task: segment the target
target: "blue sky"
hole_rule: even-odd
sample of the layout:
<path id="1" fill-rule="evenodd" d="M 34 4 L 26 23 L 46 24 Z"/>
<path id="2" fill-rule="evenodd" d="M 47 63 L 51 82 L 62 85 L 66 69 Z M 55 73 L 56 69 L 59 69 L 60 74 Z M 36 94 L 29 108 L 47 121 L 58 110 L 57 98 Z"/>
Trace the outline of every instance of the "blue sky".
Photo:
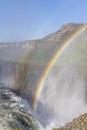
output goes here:
<path id="1" fill-rule="evenodd" d="M 77 22 L 75 23 L 87 22 L 87 0 L 0 0 L 0 41 L 21 41 L 26 40 L 37 39 L 46 36 L 46 35 L 55 31 L 60 28 L 61 25 L 66 23 Z"/>

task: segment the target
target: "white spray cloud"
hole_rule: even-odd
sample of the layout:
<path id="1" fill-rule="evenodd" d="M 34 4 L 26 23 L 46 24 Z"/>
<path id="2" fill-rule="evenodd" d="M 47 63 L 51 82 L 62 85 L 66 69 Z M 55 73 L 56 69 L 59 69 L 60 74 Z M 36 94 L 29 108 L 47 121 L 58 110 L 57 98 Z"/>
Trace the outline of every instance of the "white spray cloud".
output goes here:
<path id="1" fill-rule="evenodd" d="M 68 122 L 73 120 L 73 118 L 75 118 L 81 114 L 87 112 L 86 92 L 87 91 L 86 84 L 87 86 L 86 75 L 86 68 L 84 70 L 84 67 L 86 67 L 86 62 L 84 57 L 87 52 L 86 48 L 87 48 L 86 40 L 84 35 L 81 35 L 79 41 L 77 38 L 76 40 L 64 53 L 64 55 L 62 55 L 60 60 L 58 62 L 58 68 L 55 67 L 55 64 L 54 66 L 51 70 L 49 75 L 46 80 L 44 84 L 43 90 L 40 97 L 40 101 L 43 105 L 42 104 L 42 109 L 38 104 L 37 109 L 38 110 L 36 114 L 38 115 L 39 119 L 43 125 L 45 122 L 45 126 L 51 124 L 56 124 L 59 126 L 60 126 Z M 80 42 L 83 41 L 85 42 Z"/>
<path id="2" fill-rule="evenodd" d="M 45 86 L 47 86 L 44 89 L 44 93 L 42 93 L 41 98 L 41 102 L 46 106 L 47 104 L 48 108 L 50 108 L 53 113 L 53 119 L 56 120 L 57 123 L 62 124 L 60 123 L 65 123 L 70 121 L 77 116 L 82 113 L 87 111 L 87 106 L 85 102 L 85 80 L 81 79 L 78 74 L 74 69 L 74 67 L 72 71 L 72 66 L 68 67 L 69 66 L 65 66 L 58 74 L 55 78 L 51 75 L 46 82 Z"/>

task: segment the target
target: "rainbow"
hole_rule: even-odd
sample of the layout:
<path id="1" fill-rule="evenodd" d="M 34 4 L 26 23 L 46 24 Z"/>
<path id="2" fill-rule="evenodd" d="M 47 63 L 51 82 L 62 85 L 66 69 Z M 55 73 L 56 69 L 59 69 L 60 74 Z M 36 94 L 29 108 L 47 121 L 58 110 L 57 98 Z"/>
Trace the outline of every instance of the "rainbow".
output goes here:
<path id="1" fill-rule="evenodd" d="M 82 25 L 68 38 L 60 48 L 58 48 L 58 49 L 54 55 L 51 60 L 48 64 L 46 68 L 42 74 L 41 79 L 40 77 L 40 81 L 37 87 L 35 95 L 35 99 L 33 105 L 34 112 L 35 110 L 36 112 L 38 100 L 40 96 L 40 92 L 41 93 L 44 86 L 45 81 L 51 69 L 55 63 L 56 61 L 62 53 L 67 47 L 68 46 L 69 46 L 72 41 L 81 33 L 87 28 L 87 24 L 84 24 Z"/>
<path id="2" fill-rule="evenodd" d="M 17 69 L 13 79 L 10 86 L 12 86 L 12 87 L 13 90 L 17 90 L 19 88 L 17 87 L 20 79 L 21 73 L 23 73 L 23 69 L 28 69 L 26 68 L 28 63 L 28 59 L 29 55 L 32 50 L 31 50 L 27 52 L 24 56 L 22 60 L 20 60 L 19 65 Z"/>

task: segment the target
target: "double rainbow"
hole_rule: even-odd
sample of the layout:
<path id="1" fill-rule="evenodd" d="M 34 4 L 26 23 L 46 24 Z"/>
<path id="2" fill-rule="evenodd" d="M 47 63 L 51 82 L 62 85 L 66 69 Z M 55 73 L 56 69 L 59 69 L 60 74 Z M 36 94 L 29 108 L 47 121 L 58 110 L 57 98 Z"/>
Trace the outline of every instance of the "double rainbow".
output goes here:
<path id="1" fill-rule="evenodd" d="M 33 106 L 34 111 L 36 111 L 39 97 L 40 97 L 40 93 L 41 93 L 44 86 L 45 81 L 51 69 L 55 63 L 56 61 L 62 53 L 67 47 L 68 45 L 69 47 L 70 43 L 72 43 L 73 40 L 78 36 L 87 28 L 87 24 L 84 24 L 80 26 L 77 30 L 77 31 L 74 32 L 64 43 L 56 52 L 54 56 L 53 56 L 51 60 L 48 64 L 46 68 L 42 74 L 41 79 L 40 77 L 40 81 L 37 87 L 35 95 L 35 100 Z"/>

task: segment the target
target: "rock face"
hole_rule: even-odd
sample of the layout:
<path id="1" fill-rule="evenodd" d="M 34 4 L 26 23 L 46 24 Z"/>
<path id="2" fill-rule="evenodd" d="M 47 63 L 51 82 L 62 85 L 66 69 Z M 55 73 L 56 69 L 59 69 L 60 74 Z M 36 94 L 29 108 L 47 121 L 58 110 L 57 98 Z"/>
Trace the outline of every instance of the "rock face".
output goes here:
<path id="1" fill-rule="evenodd" d="M 52 130 L 87 130 L 87 113 L 86 113 L 82 115 L 77 118 L 73 119 L 73 121 L 68 123 L 63 127 L 62 128 L 54 129 Z"/>
<path id="2" fill-rule="evenodd" d="M 19 100 L 18 100 L 19 98 L 12 92 L 11 91 L 0 86 L 0 130 L 37 130 L 41 129 L 39 124 L 28 111 L 22 103 L 21 104 Z"/>
<path id="3" fill-rule="evenodd" d="M 56 32 L 49 35 L 42 39 L 45 39 L 43 40 L 54 41 L 62 41 L 62 42 L 67 38 L 75 31 L 81 26 L 82 26 L 82 24 L 78 24 L 68 23 L 69 24 L 65 24 L 58 30 Z"/>

